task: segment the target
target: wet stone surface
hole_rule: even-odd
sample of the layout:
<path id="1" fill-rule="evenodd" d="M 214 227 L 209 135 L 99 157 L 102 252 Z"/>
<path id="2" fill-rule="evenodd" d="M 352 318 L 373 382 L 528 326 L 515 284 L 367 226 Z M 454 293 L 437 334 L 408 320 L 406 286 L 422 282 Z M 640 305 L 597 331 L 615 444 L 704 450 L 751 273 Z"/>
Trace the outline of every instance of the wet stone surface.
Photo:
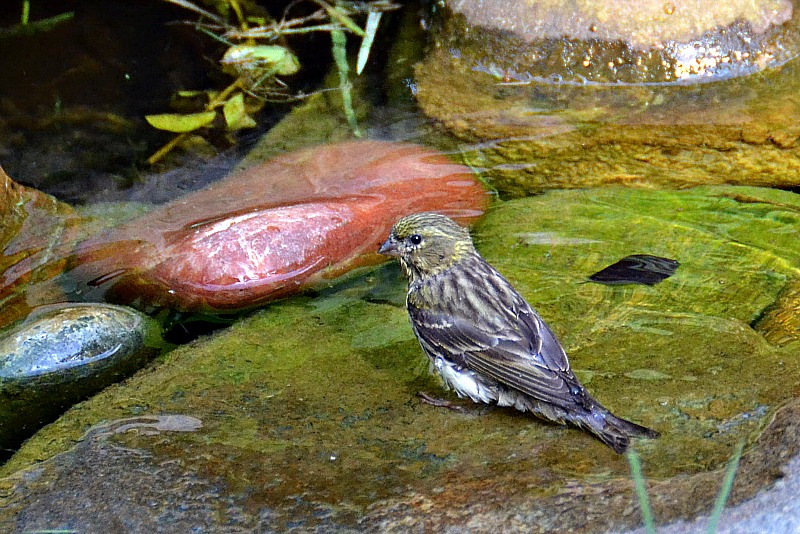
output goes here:
<path id="1" fill-rule="evenodd" d="M 499 191 L 510 196 L 524 196 L 552 189 L 621 185 L 646 188 L 692 187 L 696 185 L 729 184 L 784 187 L 797 187 L 800 130 L 792 119 L 800 110 L 800 62 L 791 62 L 778 70 L 769 70 L 755 77 L 738 78 L 715 84 L 666 87 L 609 87 L 533 85 L 509 86 L 484 74 L 471 72 L 464 64 L 447 65 L 441 62 L 444 52 L 436 51 L 417 67 L 418 97 L 421 109 L 462 142 L 462 161 L 482 171 L 482 175 Z"/>
<path id="2" fill-rule="evenodd" d="M 437 44 L 415 68 L 414 93 L 424 114 L 462 142 L 462 161 L 480 170 L 493 187 L 509 196 L 524 196 L 552 189 L 616 185 L 656 188 L 719 184 L 798 187 L 798 157 L 800 130 L 793 119 L 800 111 L 798 63 L 798 11 L 786 2 L 787 10 L 766 1 L 765 13 L 791 15 L 791 20 L 778 19 L 760 26 L 786 53 L 781 61 L 756 61 L 758 73 L 737 77 L 711 68 L 728 69 L 736 62 L 695 58 L 697 65 L 680 67 L 657 56 L 678 46 L 670 40 L 658 46 L 658 53 L 642 51 L 660 66 L 649 66 L 645 73 L 661 72 L 656 79 L 635 79 L 638 62 L 620 42 L 546 40 L 534 53 L 521 53 L 528 45 L 515 42 L 514 34 L 502 29 L 486 31 L 479 27 L 463 31 L 463 15 L 454 16 L 437 35 Z M 508 63 L 532 58 L 540 63 L 537 76 L 522 76 L 529 66 Z M 692 43 L 688 49 L 717 53 L 725 47 L 713 42 Z M 496 23 L 524 25 L 539 18 L 495 18 Z M 547 3 L 518 3 L 521 9 L 559 9 Z M 695 8 L 704 11 L 729 9 L 728 3 L 708 3 Z M 747 35 L 736 28 L 727 28 L 725 37 Z M 576 20 L 581 28 L 591 26 L 591 17 Z M 613 71 L 594 75 L 587 71 L 609 67 Z M 692 7 L 675 1 L 676 13 Z M 558 66 L 560 61 L 573 61 L 576 66 Z M 715 83 L 694 83 L 712 79 Z"/>
<path id="3" fill-rule="evenodd" d="M 133 309 L 103 304 L 62 304 L 38 308 L 21 324 L 0 332 L 0 448 L 9 450 L 17 446 L 42 426 L 52 421 L 72 405 L 131 374 L 140 368 L 161 350 L 160 329 L 153 320 Z"/>
<path id="4" fill-rule="evenodd" d="M 96 533 L 123 526 L 147 528 L 165 517 L 212 532 L 348 529 L 382 531 L 469 526 L 477 531 L 600 531 L 640 525 L 626 459 L 577 429 L 547 424 L 517 412 L 461 402 L 461 412 L 420 404 L 418 390 L 452 399 L 430 375 L 401 304 L 405 288 L 398 267 L 389 265 L 313 297 L 294 298 L 274 305 L 220 333 L 171 352 L 154 367 L 76 407 L 32 438 L 0 472 L 0 528 L 8 531 L 68 527 Z M 800 277 L 795 235 L 800 203 L 795 194 L 764 189 L 723 187 L 667 192 L 614 189 L 557 192 L 500 204 L 475 231 L 478 249 L 527 297 L 560 337 L 579 376 L 590 391 L 615 413 L 660 430 L 662 438 L 637 442 L 659 521 L 688 517 L 708 508 L 717 494 L 722 468 L 741 438 L 749 444 L 733 491 L 734 501 L 746 498 L 779 475 L 782 463 L 798 452 L 798 407 L 778 408 L 795 397 L 800 371 L 796 356 L 800 336 L 783 333 L 783 346 L 770 345 L 750 324 L 785 299 L 786 289 Z M 587 276 L 620 257 L 639 253 L 675 258 L 682 266 L 673 276 L 654 286 L 588 284 Z M 164 413 L 203 421 L 190 433 L 148 428 Z M 48 502 L 82 503 L 112 489 L 117 499 L 87 513 L 83 507 L 46 507 Z M 86 428 L 108 421 L 118 432 L 102 430 L 85 437 Z"/>
<path id="5" fill-rule="evenodd" d="M 71 258 L 73 265 L 66 277 L 87 300 L 105 300 L 152 310 L 164 307 L 186 311 L 236 312 L 313 287 L 329 285 L 331 280 L 351 270 L 386 261 L 375 252 L 396 219 L 409 212 L 437 210 L 464 222 L 481 215 L 490 198 L 467 167 L 453 163 L 444 155 L 421 145 L 375 141 L 327 144 L 287 153 L 232 175 L 200 191 L 179 198 L 136 219 L 83 241 Z"/>
<path id="6" fill-rule="evenodd" d="M 438 41 L 442 47 L 477 70 L 497 76 L 507 81 L 537 81 L 557 83 L 666 83 L 712 81 L 751 73 L 767 67 L 779 66 L 795 56 L 800 43 L 794 34 L 797 28 L 792 1 L 775 0 L 716 2 L 705 0 L 664 2 L 660 0 L 645 0 L 637 2 L 618 2 L 607 0 L 566 3 L 554 1 L 533 2 L 493 0 L 484 1 L 460 0 L 448 4 L 450 16 Z"/>
<path id="7" fill-rule="evenodd" d="M 46 288 L 38 287 L 38 283 L 50 280 L 61 272 L 65 265 L 65 251 L 78 237 L 77 229 L 80 219 L 71 207 L 46 194 L 18 185 L 0 168 L 0 255 L 0 328 L 26 317 L 34 303 L 41 300 L 51 303 L 64 300 L 63 288 L 52 286 Z"/>

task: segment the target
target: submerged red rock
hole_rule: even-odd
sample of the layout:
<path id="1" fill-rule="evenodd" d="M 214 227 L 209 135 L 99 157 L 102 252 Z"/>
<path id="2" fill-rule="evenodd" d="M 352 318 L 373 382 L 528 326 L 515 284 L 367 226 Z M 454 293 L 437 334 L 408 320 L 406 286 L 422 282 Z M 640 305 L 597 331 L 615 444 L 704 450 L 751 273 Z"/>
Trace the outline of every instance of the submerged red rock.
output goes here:
<path id="1" fill-rule="evenodd" d="M 326 281 L 359 266 L 374 264 L 384 260 L 375 252 L 397 218 L 416 211 L 437 211 L 465 222 L 482 214 L 489 198 L 467 168 L 450 162 L 445 156 L 418 145 L 373 141 L 360 141 L 318 147 L 287 154 L 223 180 L 204 190 L 184 197 L 104 235 L 86 242 L 79 249 L 73 276 L 93 292 L 101 291 L 108 300 L 144 305 L 167 306 L 184 310 L 232 310 L 250 307 Z"/>
<path id="2" fill-rule="evenodd" d="M 26 316 L 37 301 L 52 302 L 63 298 L 62 289 L 56 284 L 42 284 L 58 275 L 65 266 L 64 251 L 76 237 L 76 227 L 79 220 L 70 207 L 51 196 L 16 184 L 0 167 L 0 249 L 0 328 Z"/>

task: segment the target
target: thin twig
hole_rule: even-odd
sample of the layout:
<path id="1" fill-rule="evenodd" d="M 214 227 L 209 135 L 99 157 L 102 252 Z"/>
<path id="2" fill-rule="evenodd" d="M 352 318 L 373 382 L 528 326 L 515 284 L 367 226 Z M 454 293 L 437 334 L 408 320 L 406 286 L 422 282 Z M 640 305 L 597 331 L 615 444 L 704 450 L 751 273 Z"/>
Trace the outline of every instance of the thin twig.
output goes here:
<path id="1" fill-rule="evenodd" d="M 189 10 L 193 11 L 214 21 L 223 26 L 230 26 L 223 19 L 212 13 L 197 6 L 186 0 L 163 0 L 169 2 Z"/>

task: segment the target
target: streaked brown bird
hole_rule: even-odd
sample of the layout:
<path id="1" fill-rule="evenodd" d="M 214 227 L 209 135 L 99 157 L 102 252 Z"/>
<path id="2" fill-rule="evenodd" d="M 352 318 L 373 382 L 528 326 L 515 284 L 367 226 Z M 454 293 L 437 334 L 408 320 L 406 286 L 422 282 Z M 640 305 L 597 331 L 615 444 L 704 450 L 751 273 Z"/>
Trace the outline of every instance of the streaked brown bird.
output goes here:
<path id="1" fill-rule="evenodd" d="M 512 285 L 478 254 L 467 230 L 448 218 L 434 213 L 418 213 L 399 219 L 378 253 L 397 257 L 408 279 L 407 308 L 413 329 L 424 351 L 445 384 L 459 395 L 475 401 L 513 407 L 559 423 L 569 422 L 588 431 L 619 453 L 624 453 L 633 437 L 657 438 L 658 432 L 617 417 L 586 392 L 571 369 L 565 352 L 551 330 Z"/>

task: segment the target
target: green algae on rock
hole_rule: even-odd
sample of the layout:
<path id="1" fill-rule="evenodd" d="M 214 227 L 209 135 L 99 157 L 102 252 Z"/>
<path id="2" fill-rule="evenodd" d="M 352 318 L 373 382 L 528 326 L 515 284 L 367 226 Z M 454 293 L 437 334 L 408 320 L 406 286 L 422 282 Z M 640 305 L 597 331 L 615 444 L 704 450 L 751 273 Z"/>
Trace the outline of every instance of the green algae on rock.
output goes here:
<path id="1" fill-rule="evenodd" d="M 800 342 L 800 279 L 793 279 L 786 287 L 779 297 L 765 312 L 759 319 L 754 326 L 756 330 L 762 333 L 769 342 L 781 346 Z"/>
<path id="2" fill-rule="evenodd" d="M 417 391 L 443 394 L 425 368 L 425 358 L 410 331 L 404 309 L 374 286 L 393 276 L 400 294 L 405 286 L 398 268 L 389 264 L 372 275 L 316 298 L 302 297 L 280 302 L 216 335 L 173 351 L 158 365 L 102 392 L 35 435 L 0 472 L 0 528 L 45 528 L 47 521 L 102 530 L 114 516 L 143 526 L 170 507 L 211 530 L 234 525 L 242 530 L 327 529 L 371 531 L 472 526 L 479 530 L 599 531 L 635 526 L 639 519 L 625 460 L 579 430 L 548 424 L 511 410 L 465 404 L 462 412 L 432 408 L 415 400 Z M 775 410 L 795 395 L 800 367 L 793 352 L 767 343 L 749 324 L 777 302 L 790 281 L 800 278 L 800 253 L 791 229 L 797 227 L 798 194 L 756 188 L 712 187 L 676 192 L 618 188 L 559 192 L 503 203 L 489 212 L 476 234 L 478 250 L 520 290 L 562 339 L 575 369 L 592 372 L 591 391 L 607 406 L 662 432 L 660 440 L 637 443 L 659 520 L 691 516 L 709 507 L 717 493 L 720 469 L 742 437 L 755 446 L 743 460 L 733 497 L 746 499 L 780 472 L 781 456 L 798 452 L 799 409 Z M 632 253 L 650 253 L 678 259 L 681 270 L 656 286 L 604 286 L 586 283 L 586 276 L 611 260 Z M 197 432 L 148 434 L 137 429 L 75 444 L 90 426 L 109 420 L 180 413 L 203 421 Z M 117 499 L 98 510 L 77 506 L 48 511 L 36 504 L 63 494 L 77 504 L 117 481 Z M 95 465 L 100 478 L 86 476 L 86 465 Z M 558 239 L 529 240 L 532 231 Z M 756 437 L 774 415 L 768 433 Z M 155 513 L 148 502 L 161 503 Z"/>
<path id="3" fill-rule="evenodd" d="M 800 185 L 800 131 L 794 119 L 800 112 L 800 62 L 791 62 L 781 69 L 713 84 L 664 87 L 503 86 L 485 74 L 471 72 L 463 65 L 442 63 L 445 52 L 438 50 L 417 67 L 418 98 L 422 111 L 463 142 L 461 160 L 481 170 L 484 177 L 505 196 L 523 196 L 553 189 L 622 185 L 644 188 L 726 184 L 789 187 Z"/>
<path id="4" fill-rule="evenodd" d="M 477 38 L 468 52 L 448 41 L 446 29 L 439 43 L 415 69 L 415 95 L 423 112 L 464 143 L 462 161 L 482 170 L 485 178 L 499 191 L 509 196 L 522 196 L 557 188 L 580 188 L 619 184 L 637 187 L 681 187 L 722 184 L 788 187 L 800 185 L 800 130 L 793 118 L 800 114 L 800 68 L 796 60 L 755 74 L 704 84 L 631 84 L 548 83 L 534 80 L 517 82 L 512 75 L 476 68 L 472 56 L 484 53 L 486 65 L 498 51 L 492 44 Z M 797 36 L 798 14 L 779 31 L 789 31 L 793 42 Z M 540 59 L 544 64 L 557 63 L 562 57 L 552 49 L 553 56 Z M 515 47 L 510 48 L 513 58 L 526 57 Z"/>

